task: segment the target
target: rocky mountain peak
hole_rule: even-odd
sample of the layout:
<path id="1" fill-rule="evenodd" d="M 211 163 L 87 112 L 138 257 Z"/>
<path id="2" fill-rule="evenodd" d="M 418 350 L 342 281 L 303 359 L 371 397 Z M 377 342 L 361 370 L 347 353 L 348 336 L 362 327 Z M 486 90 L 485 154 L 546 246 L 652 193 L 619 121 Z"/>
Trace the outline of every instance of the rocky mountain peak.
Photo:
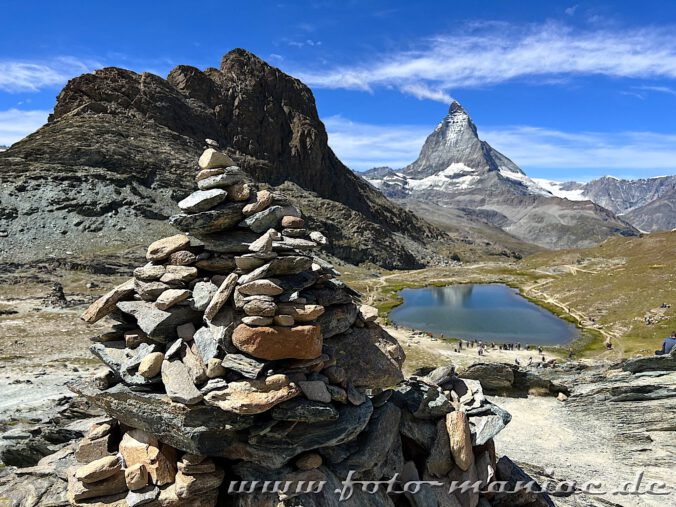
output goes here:
<path id="1" fill-rule="evenodd" d="M 428 137 L 423 146 L 418 159 L 401 171 L 408 177 L 418 179 L 430 177 L 438 174 L 443 177 L 460 178 L 466 178 L 470 173 L 474 176 L 500 171 L 502 167 L 511 173 L 523 174 L 517 165 L 479 138 L 477 128 L 469 115 L 459 102 L 455 101 L 449 106 L 449 112 Z"/>
<path id="2" fill-rule="evenodd" d="M 0 201 L 8 211 L 0 214 L 0 231 L 5 231 L 12 246 L 7 251 L 19 251 L 27 258 L 45 251 L 72 251 L 82 245 L 96 246 L 111 236 L 119 243 L 136 240 L 141 227 L 163 233 L 164 219 L 173 213 L 174 201 L 190 193 L 189 167 L 207 137 L 226 147 L 228 155 L 255 180 L 271 186 L 287 185 L 286 192 L 302 207 L 313 210 L 316 228 L 334 231 L 333 254 L 357 264 L 369 260 L 387 267 L 419 267 L 428 243 L 446 235 L 390 201 L 347 168 L 330 149 L 326 130 L 318 115 L 313 93 L 306 85 L 243 49 L 236 49 L 224 55 L 219 66 L 202 69 L 180 64 L 166 77 L 111 67 L 105 68 L 71 79 L 60 93 L 48 124 L 0 154 Z M 37 241 L 46 248 L 33 248 Z"/>

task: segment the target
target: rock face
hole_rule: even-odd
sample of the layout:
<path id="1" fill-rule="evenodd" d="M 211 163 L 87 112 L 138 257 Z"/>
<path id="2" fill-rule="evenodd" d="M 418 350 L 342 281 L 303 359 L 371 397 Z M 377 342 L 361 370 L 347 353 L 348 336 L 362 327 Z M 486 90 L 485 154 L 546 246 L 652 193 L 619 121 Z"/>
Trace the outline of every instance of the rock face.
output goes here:
<path id="1" fill-rule="evenodd" d="M 545 180 L 537 181 L 555 195 L 573 200 L 589 200 L 614 212 L 640 230 L 650 232 L 661 230 L 671 230 L 676 228 L 676 176 L 667 176 L 644 179 L 629 180 L 621 179 L 610 176 L 605 176 L 586 183 L 579 183 L 574 181 L 564 182 L 557 182 Z"/>
<path id="2" fill-rule="evenodd" d="M 430 202 L 439 205 L 434 223 L 455 222 L 458 214 L 474 222 L 488 222 L 517 238 L 543 247 L 552 249 L 590 246 L 600 242 L 612 235 L 636 235 L 637 230 L 607 209 L 591 202 L 576 202 L 556 197 L 525 174 L 515 163 L 480 139 L 476 127 L 467 113 L 458 102 L 453 102 L 447 115 L 427 138 L 416 161 L 399 171 L 378 167 L 362 175 L 375 186 L 396 201 L 400 201 L 413 209 L 425 210 Z"/>
<path id="3" fill-rule="evenodd" d="M 140 74 L 118 68 L 107 68 L 72 79 L 63 89 L 47 125 L 0 154 L 0 230 L 8 233 L 1 253 L 12 251 L 12 260 L 34 258 L 48 246 L 53 253 L 72 251 L 76 254 L 106 246 L 137 244 L 142 235 L 164 236 L 171 230 L 164 219 L 175 212 L 175 201 L 187 197 L 193 184 L 191 173 L 205 137 L 229 148 L 219 161 L 209 160 L 207 171 L 216 171 L 210 178 L 231 184 L 214 163 L 235 163 L 257 180 L 276 186 L 288 181 L 295 191 L 288 194 L 296 205 L 313 211 L 310 227 L 334 238 L 326 250 L 354 264 L 369 260 L 388 268 L 416 267 L 433 258 L 425 245 L 437 239 L 448 239 L 442 232 L 388 200 L 342 164 L 328 146 L 326 130 L 319 119 L 311 91 L 305 85 L 242 49 L 237 49 L 223 56 L 220 68 L 199 69 L 181 64 L 170 72 L 166 80 L 148 73 Z M 243 189 L 226 188 L 234 202 L 242 201 Z M 176 224 L 191 227 L 179 217 Z M 217 188 L 203 182 L 201 187 Z M 220 214 L 225 222 L 230 215 Z"/>

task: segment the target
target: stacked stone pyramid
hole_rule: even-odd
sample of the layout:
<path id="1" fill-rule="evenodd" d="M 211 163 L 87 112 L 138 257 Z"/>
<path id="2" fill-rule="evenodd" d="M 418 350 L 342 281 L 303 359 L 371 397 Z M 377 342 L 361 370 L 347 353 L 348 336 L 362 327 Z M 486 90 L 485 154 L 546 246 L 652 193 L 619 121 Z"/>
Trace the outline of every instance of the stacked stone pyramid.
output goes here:
<path id="1" fill-rule="evenodd" d="M 133 277 L 104 295 L 87 309 L 81 318 L 91 324 L 107 316 L 116 322 L 110 331 L 95 337 L 91 350 L 110 370 L 99 377 L 72 385 L 72 389 L 106 411 L 111 421 L 94 427 L 80 443 L 69 479 L 69 498 L 72 505 L 185 506 L 237 505 L 333 505 L 335 486 L 351 472 L 364 479 L 387 480 L 397 473 L 414 481 L 416 477 L 475 478 L 487 483 L 495 479 L 497 463 L 492 438 L 509 420 L 509 415 L 484 399 L 479 382 L 458 380 L 451 368 L 437 370 L 424 380 L 402 380 L 403 350 L 376 322 L 376 309 L 359 303 L 359 294 L 335 278 L 340 274 L 316 253 L 327 240 L 322 233 L 307 231 L 302 213 L 280 194 L 259 188 L 209 139 L 196 176 L 198 190 L 178 203 L 181 212 L 169 220 L 182 233 L 153 242 L 147 250 L 147 264 L 134 270 Z M 226 484 L 242 480 L 326 481 L 326 491 L 316 494 L 293 492 L 229 494 Z M 478 505 L 479 493 L 465 492 L 439 497 L 429 490 L 426 495 L 406 497 L 414 505 Z M 382 492 L 374 495 L 358 492 L 350 505 L 393 505 L 396 499 Z"/>

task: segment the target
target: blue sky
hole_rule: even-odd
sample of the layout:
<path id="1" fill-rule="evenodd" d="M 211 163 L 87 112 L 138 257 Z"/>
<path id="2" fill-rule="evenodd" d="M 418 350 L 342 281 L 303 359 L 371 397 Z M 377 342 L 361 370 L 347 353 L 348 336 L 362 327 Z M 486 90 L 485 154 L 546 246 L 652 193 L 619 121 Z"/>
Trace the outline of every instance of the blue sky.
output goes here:
<path id="1" fill-rule="evenodd" d="M 463 104 L 478 126 L 480 135 L 535 177 L 587 180 L 607 173 L 627 178 L 676 174 L 676 2 L 647 0 L 594 2 L 520 1 L 406 1 L 208 2 L 119 0 L 115 2 L 5 0 L 0 8 L 0 144 L 10 144 L 42 125 L 54 104 L 56 95 L 68 79 L 101 66 L 118 66 L 165 75 L 177 64 L 217 67 L 223 53 L 242 46 L 312 86 L 332 147 L 347 165 L 360 171 L 379 164 L 400 167 L 415 159 L 425 137 L 444 116 L 453 97 Z"/>

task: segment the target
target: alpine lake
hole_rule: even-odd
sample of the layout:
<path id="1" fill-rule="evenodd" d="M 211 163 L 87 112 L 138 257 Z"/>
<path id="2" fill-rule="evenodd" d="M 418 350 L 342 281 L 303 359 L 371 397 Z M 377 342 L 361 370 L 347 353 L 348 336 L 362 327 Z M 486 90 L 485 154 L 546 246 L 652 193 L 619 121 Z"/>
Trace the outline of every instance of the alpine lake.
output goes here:
<path id="1" fill-rule="evenodd" d="M 480 340 L 484 342 L 513 343 L 548 346 L 569 344 L 579 336 L 579 331 L 574 325 L 561 319 L 547 310 L 531 302 L 520 295 L 517 290 L 501 284 L 463 284 L 443 287 L 431 287 L 402 290 L 403 303 L 391 311 L 389 318 L 394 324 L 438 335 L 444 338 L 457 338 L 465 340 Z"/>

